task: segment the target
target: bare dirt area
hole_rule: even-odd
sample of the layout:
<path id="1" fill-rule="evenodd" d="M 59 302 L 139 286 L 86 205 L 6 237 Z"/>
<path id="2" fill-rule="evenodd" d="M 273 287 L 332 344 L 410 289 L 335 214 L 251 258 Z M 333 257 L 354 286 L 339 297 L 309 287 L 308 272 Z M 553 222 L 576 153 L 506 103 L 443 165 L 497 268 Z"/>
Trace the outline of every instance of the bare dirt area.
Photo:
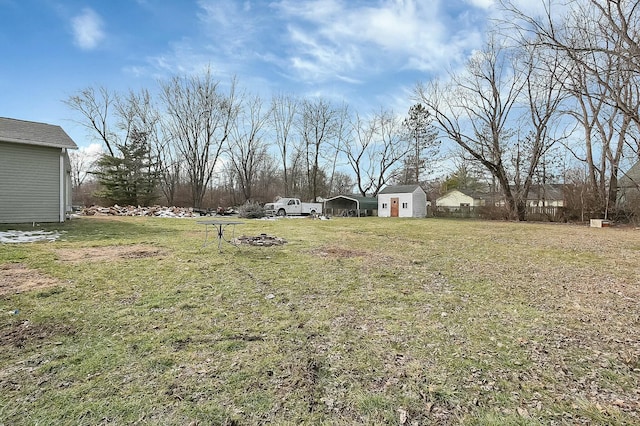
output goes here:
<path id="1" fill-rule="evenodd" d="M 28 344 L 36 342 L 49 340 L 57 336 L 73 335 L 75 331 L 71 326 L 64 324 L 36 324 L 26 320 L 4 328 L 0 334 L 0 346 L 10 345 L 21 348 Z"/>
<path id="2" fill-rule="evenodd" d="M 332 246 L 325 246 L 312 251 L 313 254 L 320 257 L 337 258 L 342 258 L 363 257 L 368 255 L 365 251 L 361 251 L 348 249 Z"/>
<path id="3" fill-rule="evenodd" d="M 45 275 L 20 263 L 9 263 L 11 264 L 0 265 L 0 295 L 5 295 L 55 287 L 61 284 L 59 280 Z"/>
<path id="4" fill-rule="evenodd" d="M 162 257 L 166 252 L 153 246 L 147 245 L 131 245 L 127 246 L 117 246 L 95 247 L 90 247 L 78 249 L 60 249 L 55 251 L 59 259 L 64 262 L 75 263 L 90 261 L 112 261 L 149 258 L 154 257 Z"/>

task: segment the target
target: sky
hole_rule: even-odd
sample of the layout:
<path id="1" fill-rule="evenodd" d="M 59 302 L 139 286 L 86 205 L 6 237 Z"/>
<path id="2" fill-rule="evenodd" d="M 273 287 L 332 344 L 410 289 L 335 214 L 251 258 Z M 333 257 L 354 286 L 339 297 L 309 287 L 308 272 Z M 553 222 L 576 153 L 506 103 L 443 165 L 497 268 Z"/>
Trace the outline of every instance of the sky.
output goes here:
<path id="1" fill-rule="evenodd" d="M 109 0 L 0 0 L 0 116 L 60 125 L 83 150 L 94 141 L 76 121 L 81 118 L 62 101 L 88 86 L 122 93 L 143 88 L 156 91 L 159 82 L 177 75 L 183 76 L 201 72 L 209 66 L 215 79 L 225 83 L 235 76 L 240 87 L 267 99 L 274 94 L 285 93 L 306 97 L 319 96 L 361 112 L 388 109 L 404 114 L 411 104 L 411 95 L 416 83 L 428 81 L 462 65 L 475 49 L 481 48 L 487 27 L 495 11 L 495 0 Z"/>

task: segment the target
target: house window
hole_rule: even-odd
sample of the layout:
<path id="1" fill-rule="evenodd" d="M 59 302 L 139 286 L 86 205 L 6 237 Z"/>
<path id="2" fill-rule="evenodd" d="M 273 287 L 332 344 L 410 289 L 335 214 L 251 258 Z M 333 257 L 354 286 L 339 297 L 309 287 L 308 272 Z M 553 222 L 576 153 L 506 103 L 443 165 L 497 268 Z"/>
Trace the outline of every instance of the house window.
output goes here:
<path id="1" fill-rule="evenodd" d="M 460 203 L 460 207 L 470 207 L 470 203 Z"/>
<path id="2" fill-rule="evenodd" d="M 404 209 L 408 208 L 408 204 L 407 202 L 403 202 L 402 204 L 402 208 Z"/>
<path id="3" fill-rule="evenodd" d="M 388 208 L 388 204 L 386 203 L 382 203 L 382 209 L 384 209 Z"/>

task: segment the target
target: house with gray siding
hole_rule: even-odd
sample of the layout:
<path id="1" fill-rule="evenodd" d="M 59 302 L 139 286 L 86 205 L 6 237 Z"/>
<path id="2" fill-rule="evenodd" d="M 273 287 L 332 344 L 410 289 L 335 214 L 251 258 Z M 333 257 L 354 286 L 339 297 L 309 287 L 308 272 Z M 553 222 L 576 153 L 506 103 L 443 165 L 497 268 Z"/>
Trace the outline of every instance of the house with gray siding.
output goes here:
<path id="1" fill-rule="evenodd" d="M 0 117 L 0 223 L 59 222 L 64 222 L 71 209 L 71 167 L 68 153 L 70 149 L 77 149 L 77 145 L 60 126 L 28 121 Z"/>
<path id="2" fill-rule="evenodd" d="M 638 161 L 628 170 L 622 173 L 618 180 L 617 196 L 618 208 L 636 210 L 640 205 L 640 161 Z"/>

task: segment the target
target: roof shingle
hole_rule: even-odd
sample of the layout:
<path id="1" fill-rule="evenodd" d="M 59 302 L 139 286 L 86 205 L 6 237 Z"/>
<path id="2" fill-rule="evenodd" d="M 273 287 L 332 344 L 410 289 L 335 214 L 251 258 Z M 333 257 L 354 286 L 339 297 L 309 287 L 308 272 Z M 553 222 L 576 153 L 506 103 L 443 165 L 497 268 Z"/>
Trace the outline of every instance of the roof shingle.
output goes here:
<path id="1" fill-rule="evenodd" d="M 8 118 L 0 117 L 0 141 L 25 144 L 34 145 L 73 149 L 77 149 L 77 145 L 60 126 Z"/>

